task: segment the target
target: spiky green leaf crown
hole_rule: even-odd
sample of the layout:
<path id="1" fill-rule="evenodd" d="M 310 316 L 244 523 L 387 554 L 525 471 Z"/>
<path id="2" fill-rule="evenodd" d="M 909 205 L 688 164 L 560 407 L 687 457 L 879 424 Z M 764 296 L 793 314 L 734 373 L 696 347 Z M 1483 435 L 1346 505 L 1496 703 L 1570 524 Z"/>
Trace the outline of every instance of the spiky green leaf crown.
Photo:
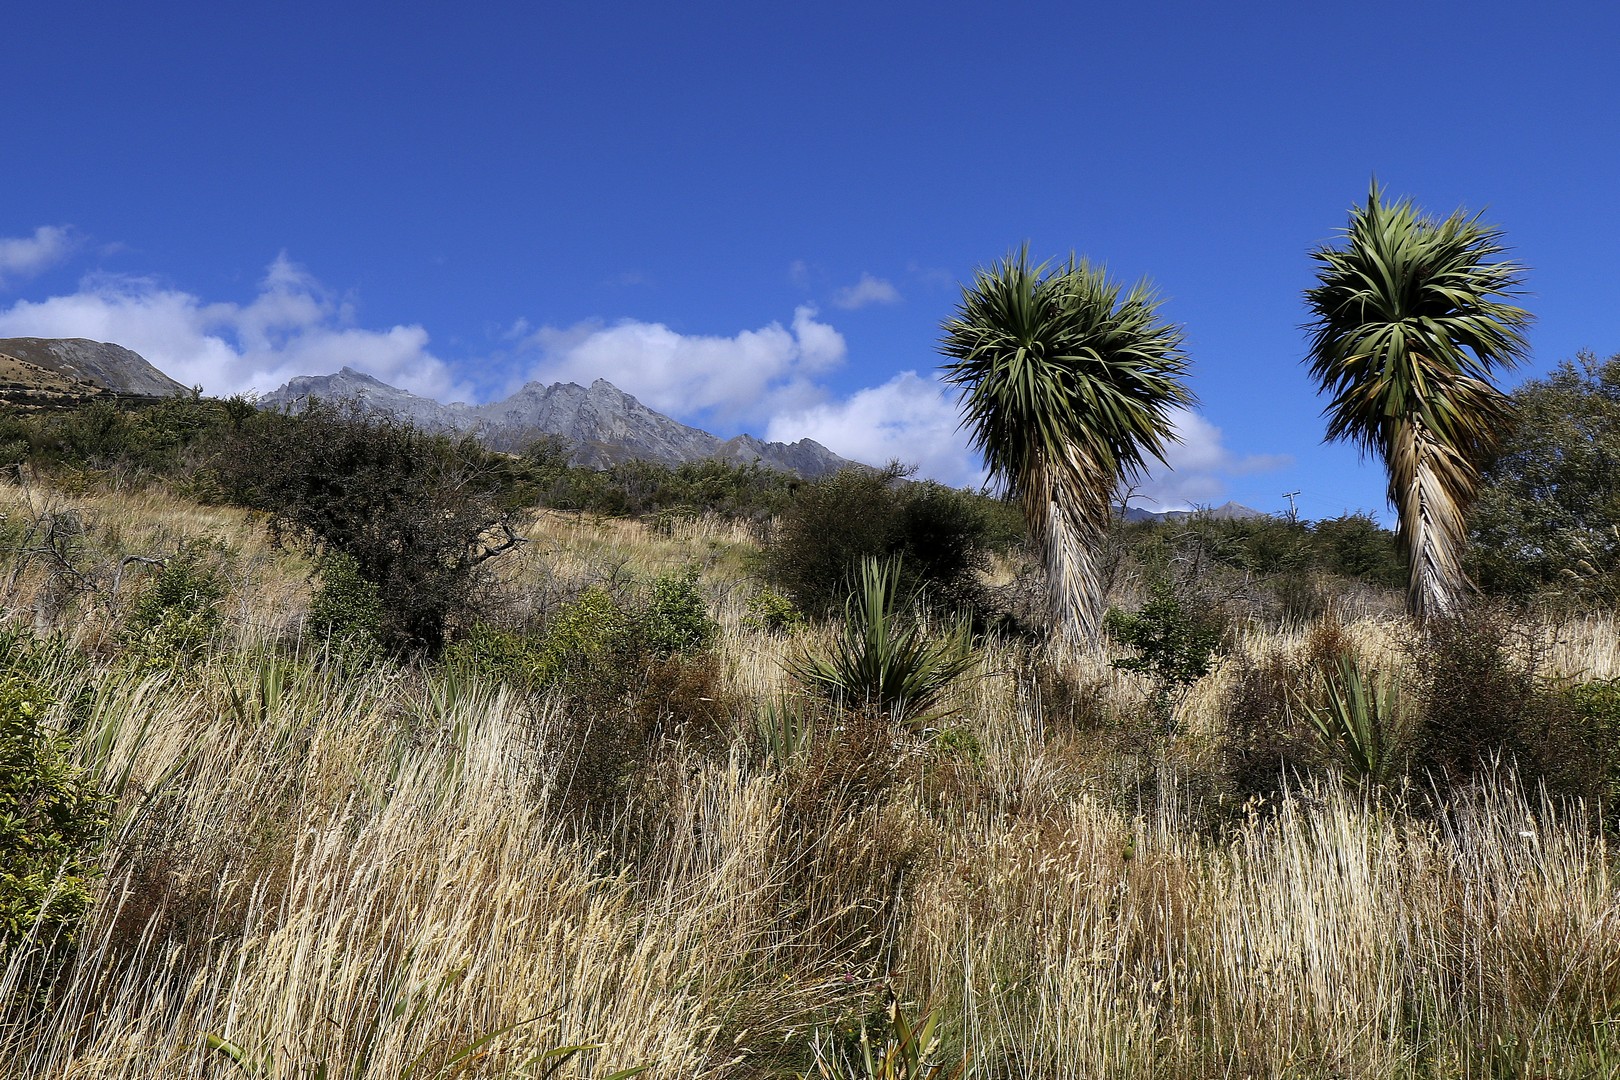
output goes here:
<path id="1" fill-rule="evenodd" d="M 1328 439 L 1354 441 L 1365 452 L 1383 452 L 1394 423 L 1417 418 L 1444 443 L 1472 458 L 1488 452 L 1506 415 L 1505 397 L 1490 383 L 1495 368 L 1512 368 L 1526 356 L 1529 314 L 1508 300 L 1519 293 L 1525 267 L 1510 261 L 1493 261 L 1507 252 L 1500 231 L 1458 211 L 1441 222 L 1420 214 L 1408 199 L 1388 204 L 1375 184 L 1364 206 L 1353 209 L 1344 247 L 1322 247 L 1312 252 L 1320 283 L 1305 293 L 1312 312 L 1309 366 L 1322 389 L 1330 394 Z"/>
<path id="2" fill-rule="evenodd" d="M 1125 292 L 1099 268 L 1073 258 L 1048 274 L 1048 264 L 1030 267 L 1026 250 L 976 274 L 954 317 L 944 325 L 945 380 L 960 388 L 966 427 L 993 475 L 1027 496 L 1027 482 L 1040 475 L 1089 500 L 1108 499 L 1119 482 L 1137 477 L 1150 457 L 1163 461 L 1165 441 L 1174 437 L 1170 410 L 1196 403 L 1182 380 L 1187 369 L 1180 328 L 1158 318 L 1156 296 L 1145 281 Z"/>

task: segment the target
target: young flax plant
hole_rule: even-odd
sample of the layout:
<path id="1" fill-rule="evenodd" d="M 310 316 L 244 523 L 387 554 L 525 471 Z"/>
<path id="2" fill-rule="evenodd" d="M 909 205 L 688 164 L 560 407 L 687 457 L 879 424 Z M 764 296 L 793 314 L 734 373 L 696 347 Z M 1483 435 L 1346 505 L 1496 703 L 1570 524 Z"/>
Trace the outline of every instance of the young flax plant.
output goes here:
<path id="1" fill-rule="evenodd" d="M 1398 685 L 1388 673 L 1364 670 L 1352 652 L 1340 653 L 1325 675 L 1325 700 L 1320 706 L 1299 698 L 1302 711 L 1327 749 L 1335 751 L 1346 775 L 1355 780 L 1379 784 L 1388 779 L 1394 766 L 1400 703 Z"/>
<path id="2" fill-rule="evenodd" d="M 916 1024 L 907 1020 L 896 997 L 892 997 L 884 1018 L 888 1031 L 880 1046 L 874 1047 L 871 1034 L 863 1023 L 857 1053 L 840 1053 L 833 1040 L 818 1037 L 812 1045 L 815 1073 L 803 1076 L 800 1080 L 959 1080 L 966 1075 L 967 1064 L 964 1058 L 952 1063 L 941 1058 L 941 1036 L 938 1030 L 939 1013 L 931 1010 Z"/>
<path id="3" fill-rule="evenodd" d="M 941 638 L 932 637 L 915 617 L 917 594 L 901 594 L 901 560 L 867 558 L 861 563 L 855 588 L 846 602 L 846 620 L 830 651 L 821 655 L 806 650 L 786 663 L 788 673 L 816 692 L 850 707 L 873 709 L 907 726 L 919 724 L 940 714 L 930 715 L 954 680 L 978 662 L 965 625 L 959 624 Z"/>

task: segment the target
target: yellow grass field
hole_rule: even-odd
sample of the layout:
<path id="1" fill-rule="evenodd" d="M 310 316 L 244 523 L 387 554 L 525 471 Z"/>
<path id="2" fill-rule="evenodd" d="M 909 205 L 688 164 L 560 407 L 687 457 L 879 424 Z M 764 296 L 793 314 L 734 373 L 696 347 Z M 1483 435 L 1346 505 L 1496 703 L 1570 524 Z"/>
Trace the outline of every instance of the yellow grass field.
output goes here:
<path id="1" fill-rule="evenodd" d="M 1407 800 L 1320 772 L 1261 805 L 1212 806 L 1232 660 L 1193 689 L 1172 745 L 1151 742 L 1139 718 L 1145 686 L 1101 657 L 993 640 L 949 693 L 950 716 L 911 731 L 820 708 L 803 746 L 760 735 L 760 714 L 792 692 L 781 664 L 831 630 L 776 636 L 744 626 L 753 541 L 743 530 L 699 519 L 657 536 L 635 522 L 545 513 L 501 569 L 521 608 L 615 575 L 638 579 L 692 564 L 721 633 L 700 695 L 672 694 L 619 797 L 580 808 L 591 748 L 620 739 L 617 705 L 589 716 L 567 698 L 473 677 L 452 667 L 335 664 L 300 629 L 309 600 L 308 561 L 271 548 L 251 516 L 152 494 L 65 494 L 1 485 L 0 508 L 13 543 L 0 572 L 6 623 L 59 647 L 37 669 L 86 760 L 119 795 L 90 911 L 46 996 L 27 948 L 0 956 L 0 1076 L 22 1079 L 607 1076 L 634 1066 L 664 1078 L 792 1077 L 813 1071 L 812 1045 L 881 1037 L 890 993 L 906 1017 L 938 1016 L 939 1055 L 977 1079 L 1606 1077 L 1620 1075 L 1620 911 L 1612 809 L 1563 803 L 1523 789 L 1508 769 L 1426 813 L 1416 777 Z M 131 643 L 121 623 L 152 568 L 121 557 L 168 553 L 198 544 L 229 584 L 217 631 L 194 660 L 176 665 Z M 1548 678 L 1620 678 L 1615 622 L 1593 618 L 1564 626 L 1547 653 Z M 72 577 L 43 553 L 17 555 L 24 524 L 73 514 Z M 1404 625 L 1367 618 L 1347 628 L 1368 655 L 1399 668 Z M 1240 646 L 1251 655 L 1298 653 L 1307 631 L 1251 628 Z M 721 719 L 703 724 L 680 710 L 697 702 Z"/>

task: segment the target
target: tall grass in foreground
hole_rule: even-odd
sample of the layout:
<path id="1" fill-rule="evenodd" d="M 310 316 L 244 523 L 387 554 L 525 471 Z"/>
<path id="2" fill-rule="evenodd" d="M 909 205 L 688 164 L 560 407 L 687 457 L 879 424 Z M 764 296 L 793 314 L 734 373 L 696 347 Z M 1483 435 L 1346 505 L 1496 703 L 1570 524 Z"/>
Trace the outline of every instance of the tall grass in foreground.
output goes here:
<path id="1" fill-rule="evenodd" d="M 110 653 L 52 653 L 37 674 L 60 702 L 78 700 L 81 758 L 119 792 L 100 894 L 71 957 L 43 990 L 24 952 L 0 960 L 0 1077 L 63 1079 L 241 1076 L 207 1037 L 228 1040 L 275 1077 L 345 1076 L 511 1076 L 555 1048 L 590 1045 L 557 1075 L 601 1078 L 640 1064 L 656 1077 L 792 1077 L 859 1056 L 856 1032 L 881 1030 L 891 986 L 906 1018 L 934 1017 L 932 1056 L 977 1078 L 1452 1077 L 1610 1076 L 1620 1072 L 1620 898 L 1614 853 L 1587 811 L 1524 793 L 1505 770 L 1433 811 L 1331 779 L 1304 784 L 1217 829 L 1185 779 L 1205 764 L 1221 728 L 1219 673 L 1188 698 L 1184 731 L 1170 750 L 1139 745 L 1127 720 L 1141 691 L 1100 657 L 1053 657 L 1090 720 L 1056 717 L 1023 650 L 992 645 L 978 671 L 949 690 L 950 730 L 932 735 L 880 728 L 885 782 L 860 786 L 838 773 L 839 718 L 823 717 L 790 761 L 759 752 L 753 706 L 782 689 L 779 663 L 795 646 L 741 630 L 731 593 L 719 610 L 726 677 L 743 705 L 732 740 L 699 751 L 668 738 L 652 746 L 632 798 L 585 818 L 568 795 L 579 757 L 615 715 L 579 716 L 562 702 L 439 672 L 383 667 L 342 675 L 315 652 L 230 623 L 198 669 L 169 671 Z M 1571 662 L 1593 678 L 1616 674 L 1600 627 Z M 245 579 L 231 597 L 282 595 L 289 573 L 277 587 Z M 1247 647 L 1289 649 L 1297 641 L 1255 633 Z M 1377 644 L 1389 628 L 1356 628 Z"/>

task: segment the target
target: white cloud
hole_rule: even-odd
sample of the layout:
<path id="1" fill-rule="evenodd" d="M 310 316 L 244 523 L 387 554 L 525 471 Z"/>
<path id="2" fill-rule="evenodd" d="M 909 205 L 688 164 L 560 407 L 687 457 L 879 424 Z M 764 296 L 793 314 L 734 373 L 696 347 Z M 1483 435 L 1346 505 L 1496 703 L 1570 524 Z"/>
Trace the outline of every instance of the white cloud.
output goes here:
<path id="1" fill-rule="evenodd" d="M 810 437 L 844 456 L 880 467 L 892 460 L 919 466 L 919 476 L 955 486 L 979 487 L 986 479 L 982 461 L 958 426 L 960 415 L 956 399 L 939 385 L 908 370 L 877 387 L 860 390 L 843 401 L 825 402 L 773 418 L 764 437 L 780 442 Z M 1167 444 L 1168 466 L 1157 466 L 1132 489 L 1131 505 L 1159 511 L 1208 506 L 1224 501 L 1228 477 L 1283 467 L 1291 461 L 1283 455 L 1236 456 L 1223 445 L 1221 430 L 1196 413 L 1178 410 L 1171 419 L 1181 441 Z"/>
<path id="2" fill-rule="evenodd" d="M 903 299 L 897 288 L 888 280 L 877 278 L 869 273 L 863 273 L 856 284 L 839 289 L 835 294 L 832 302 L 837 307 L 848 310 L 859 309 L 873 304 L 890 305 L 898 303 Z"/>
<path id="3" fill-rule="evenodd" d="M 709 414 L 726 424 L 757 422 L 776 412 L 807 406 L 823 395 L 810 379 L 842 364 L 848 351 L 845 341 L 835 328 L 818 320 L 815 308 L 801 305 L 787 328 L 778 323 L 726 337 L 682 334 L 663 324 L 628 320 L 609 326 L 590 321 L 565 329 L 543 327 L 529 335 L 525 343 L 541 355 L 526 376 L 540 382 L 568 381 L 586 385 L 601 377 L 655 409 L 678 416 Z"/>
<path id="4" fill-rule="evenodd" d="M 773 417 L 764 436 L 767 440 L 790 442 L 809 437 L 848 458 L 879 466 L 895 460 L 918 467 L 918 476 L 954 486 L 977 486 L 984 480 L 983 468 L 977 456 L 969 449 L 966 435 L 958 430 L 959 413 L 953 398 L 937 383 L 906 370 L 878 387 L 861 389 L 842 402 L 827 402 Z"/>
<path id="5" fill-rule="evenodd" d="M 310 274 L 281 254 L 269 266 L 256 295 L 249 303 L 207 302 L 194 295 L 141 278 L 102 276 L 85 279 L 77 293 L 35 301 L 21 300 L 0 312 L 0 336 L 83 337 L 130 347 L 177 381 L 216 395 L 275 389 L 297 375 L 330 373 L 347 364 L 410 391 L 444 399 L 460 390 L 446 365 L 428 350 L 428 332 L 417 324 L 374 331 L 353 326 L 353 310 L 333 298 Z"/>
<path id="6" fill-rule="evenodd" d="M 31 237 L 13 238 L 0 237 L 0 287 L 4 287 L 8 279 L 16 279 L 34 275 L 65 258 L 74 246 L 71 228 L 65 226 L 40 226 Z"/>
<path id="7" fill-rule="evenodd" d="M 1159 512 L 1215 505 L 1226 500 L 1226 477 L 1283 468 L 1292 462 L 1287 455 L 1251 455 L 1238 457 L 1225 447 L 1221 430 L 1199 414 L 1185 410 L 1176 410 L 1170 419 L 1180 441 L 1166 444 L 1166 465 L 1154 464 L 1147 475 L 1133 490 L 1132 505 Z"/>

